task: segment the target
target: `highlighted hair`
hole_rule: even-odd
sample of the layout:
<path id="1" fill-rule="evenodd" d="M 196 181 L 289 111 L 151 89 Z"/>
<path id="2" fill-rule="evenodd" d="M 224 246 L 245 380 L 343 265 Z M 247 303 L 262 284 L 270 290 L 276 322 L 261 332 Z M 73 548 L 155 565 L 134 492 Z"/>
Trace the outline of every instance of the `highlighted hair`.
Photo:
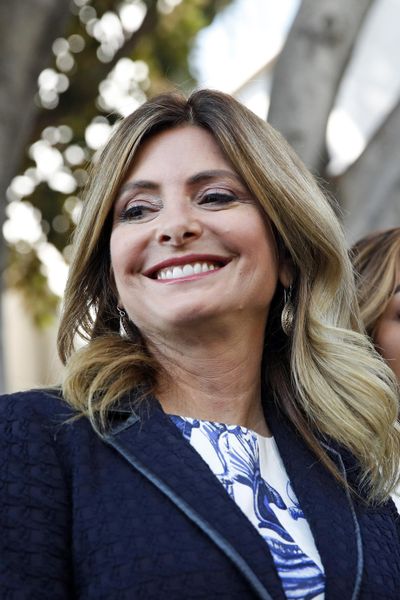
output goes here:
<path id="1" fill-rule="evenodd" d="M 105 427 L 110 409 L 135 388 L 151 392 L 155 385 L 158 366 L 150 355 L 139 331 L 133 327 L 129 339 L 120 337 L 115 287 L 111 275 L 109 246 L 112 208 L 117 191 L 135 160 L 135 154 L 145 140 L 163 130 L 189 124 L 201 127 L 210 132 L 226 157 L 258 202 L 261 210 L 272 225 L 281 256 L 291 260 L 295 276 L 293 301 L 296 309 L 294 329 L 290 339 L 283 334 L 280 323 L 283 289 L 278 285 L 268 319 L 263 360 L 264 383 L 269 394 L 294 425 L 321 462 L 340 480 L 340 475 L 319 441 L 329 439 L 336 441 L 354 455 L 360 467 L 360 482 L 371 501 L 380 501 L 386 498 L 397 482 L 400 453 L 400 432 L 396 423 L 398 407 L 393 374 L 375 352 L 362 330 L 356 299 L 352 270 L 341 228 L 332 208 L 307 169 L 279 133 L 231 97 L 216 91 L 201 90 L 193 93 L 187 100 L 179 95 L 168 94 L 151 99 L 120 123 L 94 168 L 86 196 L 86 204 L 74 238 L 74 254 L 67 285 L 58 341 L 60 355 L 67 368 L 63 388 L 66 400 L 80 413 L 88 416 L 96 427 Z M 86 340 L 86 345 L 76 351 L 73 343 L 78 334 Z"/>

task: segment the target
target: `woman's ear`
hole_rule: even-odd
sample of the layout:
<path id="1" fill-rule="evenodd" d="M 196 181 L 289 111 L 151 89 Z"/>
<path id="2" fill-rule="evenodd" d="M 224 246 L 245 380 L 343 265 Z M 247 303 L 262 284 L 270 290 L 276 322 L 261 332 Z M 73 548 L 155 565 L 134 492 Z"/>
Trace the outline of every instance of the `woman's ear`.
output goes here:
<path id="1" fill-rule="evenodd" d="M 278 278 L 283 287 L 287 288 L 293 283 L 295 270 L 291 257 L 285 257 L 281 260 L 278 272 Z"/>

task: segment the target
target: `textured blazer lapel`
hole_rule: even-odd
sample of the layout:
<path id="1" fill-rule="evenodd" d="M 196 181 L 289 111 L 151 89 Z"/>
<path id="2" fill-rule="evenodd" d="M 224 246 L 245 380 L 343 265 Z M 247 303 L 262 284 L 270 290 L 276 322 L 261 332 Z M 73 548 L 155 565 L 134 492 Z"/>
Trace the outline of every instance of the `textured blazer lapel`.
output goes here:
<path id="1" fill-rule="evenodd" d="M 284 600 L 283 590 L 267 545 L 260 535 L 231 499 L 206 464 L 185 439 L 170 419 L 158 406 L 150 409 L 149 413 L 141 419 L 133 415 L 103 438 L 112 446 L 164 494 L 216 544 L 243 574 L 260 598 L 267 600 Z"/>
<path id="2" fill-rule="evenodd" d="M 355 600 L 358 596 L 361 582 L 363 563 L 361 535 L 353 502 L 351 497 L 322 466 L 283 416 L 271 405 L 267 411 L 267 418 L 298 500 L 312 531 L 325 570 L 326 580 L 325 600 Z M 340 454 L 333 449 L 325 447 L 342 474 L 346 475 Z"/>

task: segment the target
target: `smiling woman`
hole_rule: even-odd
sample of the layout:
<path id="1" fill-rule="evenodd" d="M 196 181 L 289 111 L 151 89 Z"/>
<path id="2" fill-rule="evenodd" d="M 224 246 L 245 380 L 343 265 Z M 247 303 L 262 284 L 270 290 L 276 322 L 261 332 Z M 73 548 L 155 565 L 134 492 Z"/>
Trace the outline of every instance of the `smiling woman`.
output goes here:
<path id="1" fill-rule="evenodd" d="M 118 294 L 118 302 L 145 337 L 151 354 L 164 352 L 164 342 L 152 341 L 155 336 L 168 334 L 169 341 L 185 332 L 185 336 L 216 338 L 214 343 L 210 338 L 206 344 L 220 345 L 221 330 L 235 330 L 241 338 L 251 338 L 261 349 L 268 312 L 278 281 L 277 249 L 271 229 L 262 217 L 257 202 L 237 175 L 209 132 L 197 126 L 187 125 L 159 133 L 144 143 L 138 153 L 115 204 L 110 242 L 111 265 Z M 185 411 L 194 412 L 195 397 Z M 177 394 L 167 395 L 178 402 Z M 216 327 L 209 328 L 212 321 Z"/>
<path id="2" fill-rule="evenodd" d="M 400 581 L 400 543 L 397 512 L 389 496 L 397 482 L 400 447 L 395 379 L 362 332 L 350 263 L 340 227 L 330 205 L 305 167 L 279 134 L 234 99 L 215 91 L 199 90 L 186 99 L 173 93 L 152 99 L 120 123 L 93 170 L 82 218 L 75 235 L 73 255 L 59 333 L 59 352 L 67 368 L 61 389 L 27 392 L 2 398 L 3 479 L 1 520 L 5 518 L 0 585 L 4 597 L 142 599 L 337 599 L 397 598 Z M 87 342 L 76 349 L 77 335 Z"/>

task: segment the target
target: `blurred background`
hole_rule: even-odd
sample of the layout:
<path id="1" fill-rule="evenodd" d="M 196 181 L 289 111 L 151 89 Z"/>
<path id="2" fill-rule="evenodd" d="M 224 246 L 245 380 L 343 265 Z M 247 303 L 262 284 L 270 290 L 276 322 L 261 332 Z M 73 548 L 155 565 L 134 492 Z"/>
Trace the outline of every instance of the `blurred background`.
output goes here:
<path id="1" fill-rule="evenodd" d="M 59 382 L 62 373 L 55 346 L 57 319 L 68 269 L 71 234 L 81 212 L 81 197 L 87 176 L 87 168 L 107 140 L 116 122 L 154 94 L 175 88 L 187 93 L 195 87 L 212 87 L 232 94 L 280 130 L 335 200 L 350 244 L 369 231 L 400 224 L 400 69 L 400 0 L 0 0 L 0 212 L 2 235 L 0 247 L 2 311 L 1 316 L 0 389 L 5 392 Z"/>

